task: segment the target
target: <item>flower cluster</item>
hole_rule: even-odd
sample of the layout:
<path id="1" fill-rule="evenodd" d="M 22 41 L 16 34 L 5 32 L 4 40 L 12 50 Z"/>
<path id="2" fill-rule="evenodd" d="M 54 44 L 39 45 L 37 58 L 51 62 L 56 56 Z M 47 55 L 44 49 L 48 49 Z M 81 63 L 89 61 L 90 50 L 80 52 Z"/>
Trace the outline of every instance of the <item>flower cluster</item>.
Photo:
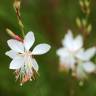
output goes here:
<path id="1" fill-rule="evenodd" d="M 11 64 L 10 62 L 10 67 L 8 68 L 15 70 L 16 75 L 16 79 L 20 78 L 20 83 L 22 84 L 32 79 L 34 79 L 34 77 L 38 72 L 39 67 L 34 57 L 36 55 L 41 55 L 47 53 L 50 49 L 51 48 L 50 45 L 43 43 L 45 44 L 40 44 L 35 47 L 31 52 L 30 49 L 34 43 L 35 42 L 35 38 L 33 32 L 28 32 L 24 39 L 25 40 L 21 40 L 11 39 L 7 41 L 8 45 L 11 49 L 10 51 L 6 52 L 6 55 L 9 56 L 12 60 Z"/>
<path id="2" fill-rule="evenodd" d="M 81 35 L 78 35 L 78 36 L 74 38 L 72 32 L 69 30 L 67 34 L 66 33 L 64 40 L 63 38 L 62 43 L 63 47 L 57 50 L 57 55 L 59 56 L 60 62 L 60 68 L 61 68 L 68 71 L 70 70 L 72 71 L 72 75 L 77 77 L 77 78 L 81 80 L 82 79 L 87 78 L 87 74 L 94 73 L 96 70 L 96 65 L 91 61 L 92 57 L 96 54 L 96 48 L 94 47 L 90 48 L 85 50 L 83 47 L 83 39 Z"/>

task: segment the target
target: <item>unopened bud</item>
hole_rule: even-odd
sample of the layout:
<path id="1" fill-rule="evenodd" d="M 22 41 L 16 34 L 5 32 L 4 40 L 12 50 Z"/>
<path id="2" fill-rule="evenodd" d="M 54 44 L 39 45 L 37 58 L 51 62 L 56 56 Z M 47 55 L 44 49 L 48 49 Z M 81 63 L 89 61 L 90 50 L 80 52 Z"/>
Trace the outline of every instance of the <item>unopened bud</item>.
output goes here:
<path id="1" fill-rule="evenodd" d="M 90 6 L 90 2 L 87 0 L 85 0 L 85 6 L 88 8 Z"/>
<path id="2" fill-rule="evenodd" d="M 81 27 L 81 22 L 79 18 L 76 18 L 76 23 L 79 28 Z"/>
<path id="3" fill-rule="evenodd" d="M 83 26 L 85 27 L 87 25 L 87 21 L 88 20 L 84 19 L 82 21 Z"/>
<path id="4" fill-rule="evenodd" d="M 87 9 L 87 13 L 89 16 L 90 12 L 90 8 Z"/>
<path id="5" fill-rule="evenodd" d="M 15 0 L 13 5 L 15 9 L 16 11 L 16 9 L 20 9 L 20 2 L 21 4 L 20 0 Z"/>
<path id="6" fill-rule="evenodd" d="M 84 7 L 84 3 L 83 0 L 80 0 L 79 3 L 82 8 Z"/>
<path id="7" fill-rule="evenodd" d="M 90 23 L 87 28 L 87 32 L 89 35 L 92 30 L 92 25 Z"/>
<path id="8" fill-rule="evenodd" d="M 13 38 L 19 41 L 22 41 L 22 39 L 17 35 L 9 29 L 7 27 L 6 31 L 8 34 L 9 35 Z"/>
<path id="9" fill-rule="evenodd" d="M 13 32 L 9 29 L 7 27 L 6 31 L 10 36 L 14 38 L 16 36 L 14 32 Z"/>

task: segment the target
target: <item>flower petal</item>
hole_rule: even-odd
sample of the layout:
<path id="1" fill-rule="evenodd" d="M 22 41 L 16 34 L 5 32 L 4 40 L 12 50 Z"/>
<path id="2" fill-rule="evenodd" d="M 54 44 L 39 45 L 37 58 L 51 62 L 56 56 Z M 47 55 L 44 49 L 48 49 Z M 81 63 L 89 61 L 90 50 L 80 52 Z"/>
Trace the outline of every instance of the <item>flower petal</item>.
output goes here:
<path id="1" fill-rule="evenodd" d="M 68 32 L 65 36 L 65 37 L 62 41 L 63 46 L 69 49 L 71 48 L 73 40 L 73 35 L 71 31 L 72 30 L 68 30 Z"/>
<path id="2" fill-rule="evenodd" d="M 38 72 L 39 68 L 39 67 L 35 59 L 32 59 L 32 65 L 35 71 Z"/>
<path id="3" fill-rule="evenodd" d="M 13 50 L 17 52 L 23 53 L 24 51 L 24 47 L 22 42 L 12 39 L 11 39 L 7 41 L 9 47 Z"/>
<path id="4" fill-rule="evenodd" d="M 69 50 L 73 52 L 76 51 L 78 51 L 83 45 L 83 39 L 81 35 L 79 35 L 75 38 L 73 38 L 73 35 L 71 31 L 69 30 L 67 34 L 65 36 L 64 40 L 62 42 L 64 47 L 65 47 Z"/>
<path id="5" fill-rule="evenodd" d="M 77 51 L 82 48 L 83 44 L 83 39 L 81 35 L 79 35 L 74 39 L 73 46 L 73 50 L 76 50 Z"/>
<path id="6" fill-rule="evenodd" d="M 51 46 L 47 44 L 41 44 L 37 45 L 34 49 L 33 48 L 32 55 L 39 55 L 44 54 L 48 52 L 50 50 Z"/>
<path id="7" fill-rule="evenodd" d="M 57 55 L 59 56 L 60 60 L 60 64 L 65 66 L 66 69 L 74 69 L 76 61 L 74 57 L 74 56 L 71 55 L 69 51 L 65 48 L 59 48 L 61 49 L 57 50 Z"/>
<path id="8" fill-rule="evenodd" d="M 88 73 L 91 73 L 95 71 L 96 69 L 96 67 L 94 63 L 90 62 L 85 62 L 83 65 L 84 71 Z"/>
<path id="9" fill-rule="evenodd" d="M 91 47 L 93 48 L 90 48 L 85 51 L 83 50 L 85 49 L 81 49 L 77 54 L 76 57 L 84 61 L 88 61 L 95 55 L 96 49 L 95 47 Z"/>
<path id="10" fill-rule="evenodd" d="M 87 78 L 87 74 L 85 72 L 82 64 L 78 64 L 76 70 L 76 77 L 79 79 L 83 79 Z"/>
<path id="11" fill-rule="evenodd" d="M 31 32 L 28 32 L 24 39 L 24 45 L 26 50 L 29 50 L 31 48 L 35 41 L 34 33 L 30 31 Z"/>
<path id="12" fill-rule="evenodd" d="M 66 57 L 60 57 L 60 64 L 64 64 L 65 68 L 69 69 L 74 70 L 76 61 L 72 56 L 68 56 Z"/>
<path id="13" fill-rule="evenodd" d="M 6 55 L 13 59 L 14 58 L 16 57 L 18 53 L 12 50 L 8 51 L 4 54 Z"/>
<path id="14" fill-rule="evenodd" d="M 58 56 L 62 56 L 63 57 L 69 56 L 70 54 L 66 48 L 62 48 L 58 49 L 56 53 L 57 53 Z"/>
<path id="15" fill-rule="evenodd" d="M 17 69 L 21 68 L 22 65 L 23 67 L 24 62 L 24 58 L 19 56 L 15 58 L 14 58 L 10 64 L 10 69 Z"/>

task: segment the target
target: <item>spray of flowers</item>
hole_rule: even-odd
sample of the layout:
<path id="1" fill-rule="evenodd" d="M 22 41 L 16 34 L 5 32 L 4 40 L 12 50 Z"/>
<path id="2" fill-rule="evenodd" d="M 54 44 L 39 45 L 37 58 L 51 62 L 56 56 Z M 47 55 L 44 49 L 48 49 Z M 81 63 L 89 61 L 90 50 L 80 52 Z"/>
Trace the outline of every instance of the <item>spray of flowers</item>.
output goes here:
<path id="1" fill-rule="evenodd" d="M 20 79 L 20 83 L 21 85 L 30 80 L 35 79 L 36 75 L 38 75 L 38 73 L 39 67 L 37 62 L 34 57 L 34 56 L 39 55 L 45 54 L 46 53 L 50 50 L 51 46 L 45 43 L 39 44 L 31 51 L 30 49 L 33 45 L 35 41 L 35 37 L 33 32 L 31 31 L 29 31 L 25 36 L 24 27 L 24 26 L 21 19 L 20 10 L 20 0 L 15 0 L 14 4 L 14 8 L 18 19 L 19 25 L 21 29 L 22 35 L 22 37 L 21 37 L 17 35 L 9 29 L 7 28 L 6 30 L 8 33 L 12 38 L 13 39 L 8 40 L 7 43 L 11 50 L 6 52 L 5 54 L 11 58 L 12 60 L 9 67 L 10 69 L 15 70 L 16 79 Z"/>
<path id="2" fill-rule="evenodd" d="M 79 4 L 82 12 L 84 14 L 84 18 L 81 18 L 77 17 L 76 20 L 76 24 L 79 30 L 78 30 L 80 33 L 80 35 L 74 36 L 71 30 L 68 30 L 68 31 L 65 36 L 63 40 L 62 41 L 62 47 L 57 50 L 57 52 L 56 52 L 59 57 L 60 70 L 63 70 L 69 72 L 67 71 L 71 71 L 72 76 L 74 76 L 81 81 L 82 81 L 88 78 L 88 74 L 96 73 L 96 65 L 92 60 L 92 59 L 96 54 L 96 46 L 94 46 L 90 48 L 86 49 L 84 48 L 86 43 L 86 41 L 92 30 L 92 25 L 93 24 L 89 23 L 88 17 L 89 18 L 91 11 L 90 7 L 91 3 L 91 0 L 79 0 Z"/>
<path id="3" fill-rule="evenodd" d="M 92 47 L 87 49 L 84 49 L 83 44 L 83 39 L 81 35 L 78 35 L 78 36 L 74 38 L 72 32 L 69 30 L 67 34 L 66 34 L 64 39 L 62 41 L 63 48 L 62 46 L 61 48 L 57 50 L 57 55 L 59 56 L 60 62 L 60 67 L 67 71 L 70 70 L 72 71 L 72 75 L 77 77 L 79 79 L 83 79 L 87 77 L 87 74 L 92 73 L 94 73 L 96 70 L 96 65 L 91 61 L 92 57 L 96 54 L 96 47 Z"/>

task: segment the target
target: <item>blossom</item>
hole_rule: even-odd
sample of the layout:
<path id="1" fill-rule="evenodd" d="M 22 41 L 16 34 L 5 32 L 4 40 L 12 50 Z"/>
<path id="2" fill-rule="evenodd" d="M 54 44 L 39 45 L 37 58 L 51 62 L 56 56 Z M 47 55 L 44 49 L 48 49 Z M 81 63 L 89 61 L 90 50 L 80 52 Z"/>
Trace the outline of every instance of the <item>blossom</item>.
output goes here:
<path id="1" fill-rule="evenodd" d="M 96 47 L 93 47 L 85 50 L 83 47 L 83 39 L 81 35 L 79 35 L 74 38 L 72 33 L 69 29 L 68 33 L 67 33 L 62 41 L 62 43 L 63 47 L 58 49 L 57 52 L 58 57 L 59 55 L 60 63 L 60 68 L 64 69 L 68 71 L 70 70 L 72 71 L 72 75 L 76 76 L 78 79 L 83 79 L 87 77 L 87 74 L 95 72 L 96 68 L 95 64 L 91 61 L 92 57 L 96 54 Z"/>
<path id="2" fill-rule="evenodd" d="M 90 48 L 86 50 L 85 51 L 83 47 L 79 52 L 78 52 L 76 56 L 78 60 L 78 66 L 77 64 L 76 74 L 77 78 L 81 79 L 86 78 L 87 78 L 87 74 L 94 73 L 96 70 L 96 66 L 91 60 L 91 58 L 95 55 L 96 51 L 96 48 L 95 47 L 91 47 L 93 48 Z"/>
<path id="3" fill-rule="evenodd" d="M 81 35 L 78 35 L 78 36 L 74 38 L 72 32 L 69 30 L 67 34 L 66 33 L 64 40 L 63 38 L 62 43 L 63 47 L 57 50 L 57 54 L 60 58 L 60 64 L 62 65 L 63 64 L 67 70 L 72 69 L 70 70 L 74 70 L 76 61 L 76 60 L 75 56 L 76 58 L 76 53 L 82 48 L 83 44 L 83 39 Z"/>
<path id="4" fill-rule="evenodd" d="M 33 45 L 35 41 L 35 38 L 33 32 L 28 32 L 25 37 L 24 40 L 20 41 L 13 39 L 11 39 L 7 41 L 8 45 L 11 49 L 11 50 L 5 53 L 5 54 L 11 58 L 12 59 L 12 63 L 11 61 L 9 68 L 15 70 L 17 80 L 19 77 L 20 79 L 21 84 L 22 84 L 33 78 L 34 78 L 35 73 L 38 73 L 39 66 L 38 66 L 37 62 L 34 57 L 36 55 L 41 55 L 46 53 L 50 50 L 51 46 L 47 44 L 43 43 L 44 44 L 38 44 L 31 52 L 30 49 Z"/>

